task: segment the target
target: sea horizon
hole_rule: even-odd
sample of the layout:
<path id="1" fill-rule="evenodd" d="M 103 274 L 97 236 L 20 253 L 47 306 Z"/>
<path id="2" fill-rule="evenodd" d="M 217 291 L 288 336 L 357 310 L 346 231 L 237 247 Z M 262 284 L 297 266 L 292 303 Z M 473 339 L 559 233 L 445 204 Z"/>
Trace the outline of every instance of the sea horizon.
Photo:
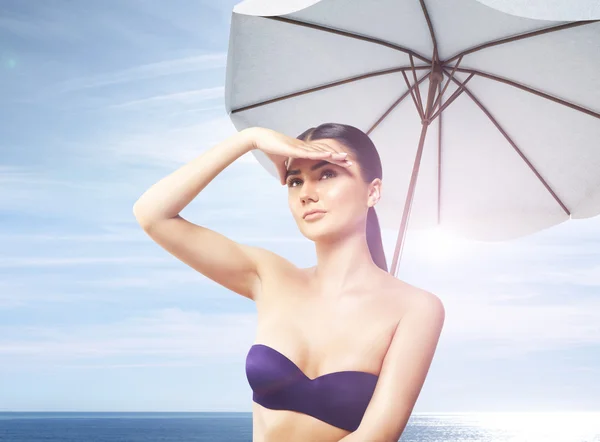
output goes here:
<path id="1" fill-rule="evenodd" d="M 140 418 L 193 418 L 204 417 L 208 418 L 229 417 L 233 415 L 240 416 L 252 416 L 252 411 L 26 411 L 0 411 L 0 420 L 24 418 L 28 419 L 37 418 L 75 418 L 79 417 L 88 418 L 101 418 L 126 417 L 131 419 Z M 462 416 L 477 417 L 494 416 L 500 418 L 510 419 L 510 417 L 525 416 L 534 417 L 569 416 L 590 417 L 598 414 L 598 422 L 600 422 L 600 410 L 588 410 L 576 411 L 571 410 L 567 411 L 450 411 L 428 412 L 415 412 L 411 414 L 411 419 L 418 417 L 458 417 Z"/>
<path id="2" fill-rule="evenodd" d="M 115 440 L 126 440 L 134 442 L 146 442 L 158 440 L 166 442 L 200 441 L 205 442 L 247 442 L 252 441 L 252 411 L 0 411 L 0 440 L 9 440 L 13 442 L 79 442 L 83 440 L 90 442 L 109 442 Z M 453 412 L 413 412 L 399 442 L 433 442 L 441 440 L 450 442 L 600 442 L 600 411 L 519 411 L 515 412 L 495 411 L 485 411 Z"/>
<path id="3" fill-rule="evenodd" d="M 217 414 L 230 413 L 245 414 L 243 413 L 251 414 L 252 411 L 199 410 L 163 411 L 147 411 L 117 410 L 86 410 L 82 411 L 72 410 L 0 410 L 0 414 L 17 413 L 44 413 L 48 414 L 57 413 L 71 414 L 84 413 L 95 413 L 99 414 L 114 413 L 123 414 L 127 413 L 134 414 L 194 414 L 212 413 Z M 440 415 L 483 414 L 599 414 L 600 410 L 567 410 L 563 411 L 557 410 L 552 411 L 438 411 L 416 412 L 411 413 L 411 415 Z"/>

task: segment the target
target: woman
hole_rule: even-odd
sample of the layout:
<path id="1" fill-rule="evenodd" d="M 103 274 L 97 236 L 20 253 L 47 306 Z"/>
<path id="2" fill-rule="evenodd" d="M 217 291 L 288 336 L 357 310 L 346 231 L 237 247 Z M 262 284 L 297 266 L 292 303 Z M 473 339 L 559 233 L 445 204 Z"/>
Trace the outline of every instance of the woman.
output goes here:
<path id="1" fill-rule="evenodd" d="M 212 148 L 152 186 L 134 205 L 134 214 L 146 233 L 167 251 L 209 278 L 237 293 L 255 301 L 258 316 L 257 339 L 247 354 L 246 373 L 253 392 L 253 441 L 342 441 L 346 442 L 397 441 L 404 430 L 427 374 L 438 342 L 445 316 L 443 305 L 436 296 L 399 280 L 388 273 L 374 207 L 382 195 L 382 167 L 376 148 L 365 133 L 349 125 L 325 124 L 305 132 L 295 139 L 265 128 L 247 128 Z M 281 183 L 288 185 L 288 204 L 302 234 L 316 243 L 317 266 L 300 269 L 284 258 L 265 249 L 237 243 L 216 232 L 189 222 L 178 214 L 225 168 L 251 149 L 260 149 L 276 165 Z"/>

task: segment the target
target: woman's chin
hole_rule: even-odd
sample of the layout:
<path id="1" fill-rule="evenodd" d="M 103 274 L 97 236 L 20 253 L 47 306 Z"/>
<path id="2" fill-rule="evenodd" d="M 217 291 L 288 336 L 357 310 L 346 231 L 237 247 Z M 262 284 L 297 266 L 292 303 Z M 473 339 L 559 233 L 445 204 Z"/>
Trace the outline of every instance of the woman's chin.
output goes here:
<path id="1" fill-rule="evenodd" d="M 309 226 L 303 225 L 305 226 L 300 226 L 300 230 L 303 235 L 308 239 L 315 242 L 324 240 L 331 237 L 334 233 L 330 226 L 318 225 L 314 224 Z"/>

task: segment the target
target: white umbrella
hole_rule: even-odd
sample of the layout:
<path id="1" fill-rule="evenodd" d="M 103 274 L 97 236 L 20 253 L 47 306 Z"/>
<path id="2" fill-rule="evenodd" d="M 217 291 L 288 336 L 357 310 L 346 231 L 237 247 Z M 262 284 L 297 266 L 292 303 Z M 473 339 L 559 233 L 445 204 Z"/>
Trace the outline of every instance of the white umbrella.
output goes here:
<path id="1" fill-rule="evenodd" d="M 506 13 L 523 17 L 545 20 L 570 20 L 568 21 L 600 19 L 600 1 L 596 0 L 476 0 L 482 3 Z"/>
<path id="2" fill-rule="evenodd" d="M 549 22 L 509 15 L 474 0 L 246 0 L 233 9 L 229 46 L 225 94 L 226 108 L 237 130 L 252 126 L 268 127 L 294 137 L 308 128 L 328 122 L 349 124 L 367 132 L 377 147 L 383 164 L 383 195 L 376 208 L 382 228 L 400 229 L 390 273 L 396 274 L 409 214 L 411 230 L 438 226 L 465 238 L 494 241 L 520 237 L 574 218 L 586 218 L 600 214 L 600 22 Z M 252 151 L 262 166 L 277 178 L 275 167 L 261 151 Z"/>

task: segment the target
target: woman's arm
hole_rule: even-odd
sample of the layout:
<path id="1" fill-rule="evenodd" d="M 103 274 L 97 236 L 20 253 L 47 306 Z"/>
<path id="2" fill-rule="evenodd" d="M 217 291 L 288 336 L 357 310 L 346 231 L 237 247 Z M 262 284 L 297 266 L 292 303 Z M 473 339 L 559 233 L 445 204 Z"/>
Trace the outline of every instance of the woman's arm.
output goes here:
<path id="1" fill-rule="evenodd" d="M 251 128 L 240 132 L 220 143 L 150 187 L 134 205 L 133 212 L 138 222 L 146 233 L 159 245 L 171 254 L 203 275 L 232 291 L 255 301 L 260 297 L 261 277 L 271 264 L 274 254 L 267 250 L 254 246 L 238 243 L 215 231 L 195 224 L 181 217 L 178 213 L 186 206 L 224 169 L 239 157 L 254 148 L 256 132 Z"/>
<path id="2" fill-rule="evenodd" d="M 238 158 L 253 149 L 253 128 L 248 128 L 237 133 L 218 144 L 151 186 L 136 202 L 133 209 L 136 219 L 142 225 L 173 218 L 179 214 L 215 177 Z"/>
<path id="3" fill-rule="evenodd" d="M 445 319 L 445 310 L 441 300 L 434 295 L 425 292 L 416 305 L 412 307 L 401 319 L 385 357 L 376 388 L 358 429 L 340 440 L 340 442 L 397 442 L 406 426 L 423 385 L 435 352 Z"/>

